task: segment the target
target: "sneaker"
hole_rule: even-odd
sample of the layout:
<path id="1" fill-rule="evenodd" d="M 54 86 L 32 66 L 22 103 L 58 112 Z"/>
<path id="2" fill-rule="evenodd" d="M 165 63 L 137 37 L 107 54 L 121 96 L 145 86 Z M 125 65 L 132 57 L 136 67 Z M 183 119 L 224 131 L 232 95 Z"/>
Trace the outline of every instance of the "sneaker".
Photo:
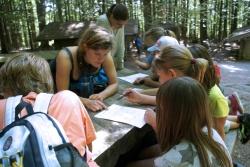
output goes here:
<path id="1" fill-rule="evenodd" d="M 237 111 L 238 112 L 242 114 L 244 113 L 244 108 L 239 97 L 238 93 L 236 92 L 233 93 L 233 94 L 228 97 L 228 98 L 230 101 L 230 113 L 228 114 L 233 115 L 237 115 Z"/>
<path id="2" fill-rule="evenodd" d="M 250 115 L 249 113 L 245 113 L 239 116 L 238 115 L 238 119 L 240 124 L 239 130 L 240 128 L 240 140 L 242 144 L 245 144 L 250 138 Z"/>

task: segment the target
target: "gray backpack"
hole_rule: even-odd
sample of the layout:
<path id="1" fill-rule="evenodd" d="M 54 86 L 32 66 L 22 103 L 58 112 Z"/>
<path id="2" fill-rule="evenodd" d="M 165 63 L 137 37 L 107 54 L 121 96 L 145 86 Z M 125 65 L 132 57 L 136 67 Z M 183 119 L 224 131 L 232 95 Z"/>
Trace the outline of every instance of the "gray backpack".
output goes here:
<path id="1" fill-rule="evenodd" d="M 60 123 L 56 120 L 47 114 L 48 108 L 52 94 L 42 93 L 38 94 L 33 108 L 31 104 L 30 104 L 21 100 L 22 96 L 17 96 L 8 98 L 6 103 L 5 120 L 5 127 L 0 134 L 0 166 L 4 166 L 8 167 L 12 166 L 37 167 L 61 167 L 59 166 L 68 167 L 83 167 L 88 166 L 85 157 L 81 157 L 77 150 L 73 146 L 69 141 Z M 23 109 L 26 109 L 27 115 L 23 117 L 19 117 L 20 113 Z"/>

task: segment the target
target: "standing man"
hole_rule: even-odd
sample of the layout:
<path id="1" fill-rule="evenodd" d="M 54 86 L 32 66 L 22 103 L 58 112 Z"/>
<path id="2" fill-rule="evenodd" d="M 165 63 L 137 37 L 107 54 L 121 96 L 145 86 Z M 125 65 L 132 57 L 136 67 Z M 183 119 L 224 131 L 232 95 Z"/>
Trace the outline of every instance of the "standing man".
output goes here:
<path id="1" fill-rule="evenodd" d="M 101 15 L 97 20 L 97 25 L 101 26 L 107 29 L 113 34 L 113 38 L 114 46 L 112 49 L 112 56 L 117 70 L 122 70 L 120 69 L 124 68 L 124 59 L 125 45 L 125 41 L 124 28 L 125 24 L 127 24 L 129 16 L 127 7 L 121 4 L 113 4 L 108 10 L 106 14 Z"/>

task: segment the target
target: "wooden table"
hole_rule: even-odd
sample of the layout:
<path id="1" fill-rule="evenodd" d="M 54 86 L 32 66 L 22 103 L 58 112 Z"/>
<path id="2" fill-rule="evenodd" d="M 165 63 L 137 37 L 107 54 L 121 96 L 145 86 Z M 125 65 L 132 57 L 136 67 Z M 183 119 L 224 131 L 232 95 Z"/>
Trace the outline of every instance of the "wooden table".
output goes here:
<path id="1" fill-rule="evenodd" d="M 97 132 L 97 139 L 93 143 L 93 155 L 95 160 L 100 166 L 105 167 L 111 167 L 115 166 L 120 156 L 128 152 L 140 142 L 141 142 L 145 135 L 147 135 L 152 129 L 147 125 L 141 128 L 137 128 L 130 125 L 125 124 L 93 117 L 97 113 L 89 112 Z M 105 103 L 109 106 L 115 104 L 140 108 L 153 107 L 151 106 L 144 106 L 132 104 L 129 103 L 124 100 L 116 100 L 122 94 L 123 90 L 130 87 L 145 88 L 145 87 L 133 85 L 125 81 L 119 80 L 119 88 L 118 93 L 111 97 L 105 100 Z M 229 132 L 226 136 L 225 142 L 228 149 L 232 155 L 234 145 L 237 138 L 237 131 L 235 130 Z M 137 72 L 127 69 L 118 72 L 118 76 L 125 76 L 133 74 Z"/>
<path id="2" fill-rule="evenodd" d="M 93 155 L 95 160 L 100 166 L 105 167 L 114 167 L 117 161 L 122 154 L 126 153 L 132 149 L 148 132 L 152 130 L 149 126 L 145 126 L 141 128 L 137 128 L 130 125 L 116 122 L 108 120 L 97 118 L 94 117 L 96 113 L 89 112 L 90 117 L 91 117 L 97 132 L 97 137 L 93 144 Z M 107 106 L 115 104 L 126 106 L 131 106 L 139 108 L 151 107 L 149 106 L 144 106 L 132 104 L 127 102 L 123 99 L 117 100 L 117 99 L 122 93 L 126 88 L 132 87 L 143 88 L 143 86 L 136 86 L 129 83 L 125 81 L 119 80 L 119 86 L 118 93 L 109 98 L 104 101 Z M 134 74 L 135 72 L 128 69 L 124 69 L 120 71 L 119 70 L 118 75 L 121 76 L 125 76 Z"/>

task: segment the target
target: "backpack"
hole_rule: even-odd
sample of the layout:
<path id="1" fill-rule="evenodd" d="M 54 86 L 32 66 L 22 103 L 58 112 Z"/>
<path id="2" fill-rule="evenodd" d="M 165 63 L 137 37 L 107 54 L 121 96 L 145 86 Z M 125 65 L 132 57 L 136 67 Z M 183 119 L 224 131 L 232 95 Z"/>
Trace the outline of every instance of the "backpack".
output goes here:
<path id="1" fill-rule="evenodd" d="M 84 167 L 88 166 L 85 159 L 79 153 L 69 141 L 60 123 L 52 117 L 47 114 L 48 108 L 52 94 L 41 93 L 37 95 L 34 107 L 29 103 L 22 101 L 22 96 L 17 96 L 8 98 L 6 103 L 5 120 L 5 125 L 7 125 L 0 134 L 0 167 L 44 167 Z M 19 115 L 24 108 L 28 112 L 25 116 L 20 118 Z"/>
<path id="2" fill-rule="evenodd" d="M 250 114 L 248 113 L 243 113 L 243 114 L 238 116 L 238 118 L 240 125 L 239 129 L 240 133 L 240 140 L 242 144 L 246 144 L 250 139 Z"/>

